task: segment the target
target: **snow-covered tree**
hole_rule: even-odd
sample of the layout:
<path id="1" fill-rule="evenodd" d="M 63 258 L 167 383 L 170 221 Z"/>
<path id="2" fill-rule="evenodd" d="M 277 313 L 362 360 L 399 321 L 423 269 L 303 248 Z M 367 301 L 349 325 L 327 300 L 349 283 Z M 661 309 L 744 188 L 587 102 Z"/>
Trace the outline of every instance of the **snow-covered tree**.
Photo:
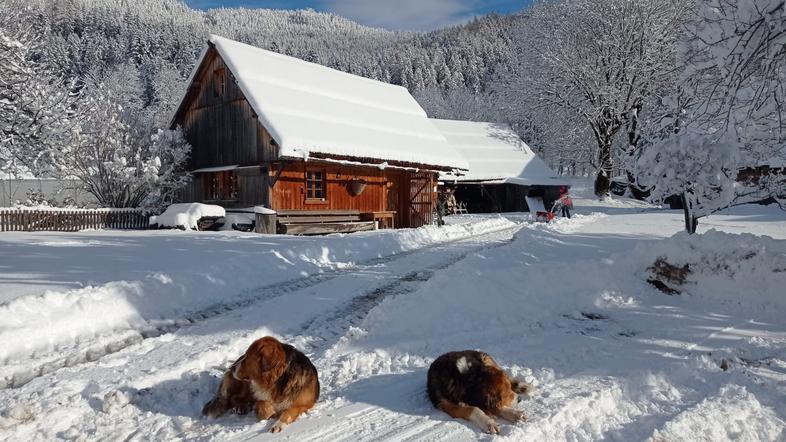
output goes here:
<path id="1" fill-rule="evenodd" d="M 690 23 L 680 51 L 683 74 L 676 90 L 665 102 L 674 110 L 668 114 L 663 132 L 648 145 L 638 161 L 643 183 L 648 184 L 655 198 L 682 195 L 685 207 L 686 230 L 695 232 L 698 219 L 734 204 L 786 195 L 786 178 L 783 167 L 786 163 L 786 105 L 786 0 L 752 0 L 748 2 L 729 0 L 706 0 L 700 4 L 695 17 Z"/>
<path id="2" fill-rule="evenodd" d="M 39 43 L 39 34 L 26 26 L 23 13 L 19 10 L 5 10 L 0 16 L 0 173 L 11 176 L 47 174 L 51 172 L 53 152 L 69 141 L 73 127 L 73 106 L 77 95 L 70 90 L 71 85 L 52 73 L 48 67 L 38 61 L 42 50 Z"/>
<path id="3" fill-rule="evenodd" d="M 595 193 L 600 196 L 608 195 L 610 180 L 614 167 L 614 141 L 619 131 L 627 127 L 630 142 L 621 146 L 631 153 L 637 149 L 641 113 L 650 96 L 665 86 L 674 72 L 675 41 L 686 3 L 667 0 L 574 0 L 539 4 L 529 11 L 514 35 L 517 45 L 518 63 L 500 92 L 509 94 L 508 102 L 514 102 L 525 93 L 533 97 L 527 101 L 527 114 L 542 113 L 544 108 L 563 108 L 567 113 L 580 117 L 588 126 L 597 147 L 594 163 L 596 171 Z"/>
<path id="4" fill-rule="evenodd" d="M 101 204 L 107 207 L 129 207 L 158 206 L 172 201 L 174 195 L 190 178 L 182 169 L 191 149 L 179 129 L 174 131 L 154 129 L 150 118 L 142 114 L 125 109 L 114 100 L 118 94 L 104 86 L 100 86 L 90 91 L 81 106 L 85 108 L 80 122 L 79 133 L 67 150 L 61 153 L 60 163 L 63 174 L 73 176 L 81 182 L 85 190 L 94 195 Z"/>

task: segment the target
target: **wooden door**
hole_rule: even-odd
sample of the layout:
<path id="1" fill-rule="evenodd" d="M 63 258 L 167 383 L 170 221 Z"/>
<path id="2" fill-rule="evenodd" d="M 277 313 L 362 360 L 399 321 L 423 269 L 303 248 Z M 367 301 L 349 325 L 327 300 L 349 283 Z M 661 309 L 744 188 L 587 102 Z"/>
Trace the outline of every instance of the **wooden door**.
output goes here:
<path id="1" fill-rule="evenodd" d="M 390 211 L 395 211 L 395 225 L 397 228 L 404 227 L 408 227 L 408 212 L 406 208 L 408 200 L 405 198 L 409 195 L 402 195 L 402 184 L 404 176 L 401 172 L 392 172 L 386 171 L 386 187 L 385 210 Z"/>
<path id="2" fill-rule="evenodd" d="M 409 179 L 409 227 L 415 228 L 433 223 L 433 215 L 435 202 L 434 193 L 434 182 L 432 173 L 412 173 Z"/>

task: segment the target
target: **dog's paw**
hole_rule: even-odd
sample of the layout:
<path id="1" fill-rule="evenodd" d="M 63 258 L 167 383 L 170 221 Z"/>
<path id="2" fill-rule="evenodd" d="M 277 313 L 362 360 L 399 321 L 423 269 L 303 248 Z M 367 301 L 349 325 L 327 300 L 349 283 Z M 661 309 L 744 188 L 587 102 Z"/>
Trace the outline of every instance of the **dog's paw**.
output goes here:
<path id="1" fill-rule="evenodd" d="M 474 408 L 468 419 L 475 422 L 482 431 L 489 434 L 498 434 L 500 430 L 499 424 L 492 418 L 486 414 L 481 410 L 477 408 Z"/>
<path id="2" fill-rule="evenodd" d="M 225 413 L 226 409 L 225 403 L 218 398 L 214 398 L 205 405 L 202 410 L 202 415 L 206 417 L 213 418 L 219 417 Z"/>
<path id="3" fill-rule="evenodd" d="M 500 412 L 500 416 L 505 419 L 513 423 L 526 421 L 527 417 L 524 412 L 518 410 L 512 409 L 505 409 Z"/>
<path id="4" fill-rule="evenodd" d="M 279 420 L 273 425 L 271 429 L 271 433 L 278 433 L 284 430 L 284 429 L 289 425 Z"/>
<path id="5" fill-rule="evenodd" d="M 498 423 L 492 419 L 488 419 L 490 420 L 484 424 L 482 428 L 483 431 L 488 434 L 499 434 L 500 430 L 500 427 Z"/>

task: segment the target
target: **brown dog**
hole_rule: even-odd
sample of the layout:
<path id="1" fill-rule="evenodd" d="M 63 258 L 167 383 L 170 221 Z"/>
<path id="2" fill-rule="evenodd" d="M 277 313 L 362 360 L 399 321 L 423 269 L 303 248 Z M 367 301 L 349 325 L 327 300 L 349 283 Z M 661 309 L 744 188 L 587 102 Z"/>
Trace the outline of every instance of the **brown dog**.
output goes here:
<path id="1" fill-rule="evenodd" d="M 512 422 L 525 421 L 526 417 L 522 412 L 511 408 L 518 394 L 526 394 L 532 391 L 531 385 L 515 380 L 511 380 L 507 375 L 489 355 L 482 352 L 469 350 L 443 354 L 432 363 L 428 371 L 427 380 L 428 395 L 434 406 L 455 418 L 461 418 L 475 423 L 485 432 L 494 434 L 499 433 L 500 427 L 491 416 L 497 416 Z"/>
<path id="2" fill-rule="evenodd" d="M 212 417 L 218 417 L 229 411 L 239 414 L 246 414 L 253 408 L 258 419 L 263 420 L 279 415 L 278 421 L 271 427 L 271 432 L 279 432 L 297 419 L 299 415 L 313 407 L 319 396 L 319 384 L 317 371 L 307 356 L 290 345 L 281 343 L 273 337 L 265 337 L 253 342 L 244 355 L 231 366 L 224 376 L 216 396 L 204 406 L 201 414 Z"/>

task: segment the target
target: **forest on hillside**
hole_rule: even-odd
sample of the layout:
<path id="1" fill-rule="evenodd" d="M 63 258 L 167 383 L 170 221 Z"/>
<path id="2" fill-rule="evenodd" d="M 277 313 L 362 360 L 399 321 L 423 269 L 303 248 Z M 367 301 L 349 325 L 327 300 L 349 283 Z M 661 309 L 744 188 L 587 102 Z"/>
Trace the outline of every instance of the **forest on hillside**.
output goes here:
<path id="1" fill-rule="evenodd" d="M 596 176 L 596 193 L 606 196 L 612 176 L 625 175 L 635 186 L 655 195 L 684 192 L 685 188 L 727 202 L 737 198 L 727 172 L 743 166 L 776 165 L 784 159 L 783 107 L 786 23 L 783 0 L 755 0 L 742 5 L 733 0 L 608 0 L 544 1 L 510 16 L 488 15 L 459 26 L 428 32 L 398 32 L 366 27 L 340 17 L 310 10 L 292 11 L 234 8 L 194 10 L 179 0 L 0 0 L 0 172 L 6 175 L 90 175 L 98 162 L 104 176 L 131 175 L 143 184 L 140 194 L 157 193 L 164 196 L 160 183 L 178 181 L 175 164 L 188 154 L 178 131 L 167 131 L 167 123 L 209 34 L 213 33 L 366 77 L 407 87 L 432 117 L 508 123 L 559 173 Z M 677 172 L 709 178 L 690 181 L 672 179 Z M 113 201 L 127 205 L 134 197 Z"/>

